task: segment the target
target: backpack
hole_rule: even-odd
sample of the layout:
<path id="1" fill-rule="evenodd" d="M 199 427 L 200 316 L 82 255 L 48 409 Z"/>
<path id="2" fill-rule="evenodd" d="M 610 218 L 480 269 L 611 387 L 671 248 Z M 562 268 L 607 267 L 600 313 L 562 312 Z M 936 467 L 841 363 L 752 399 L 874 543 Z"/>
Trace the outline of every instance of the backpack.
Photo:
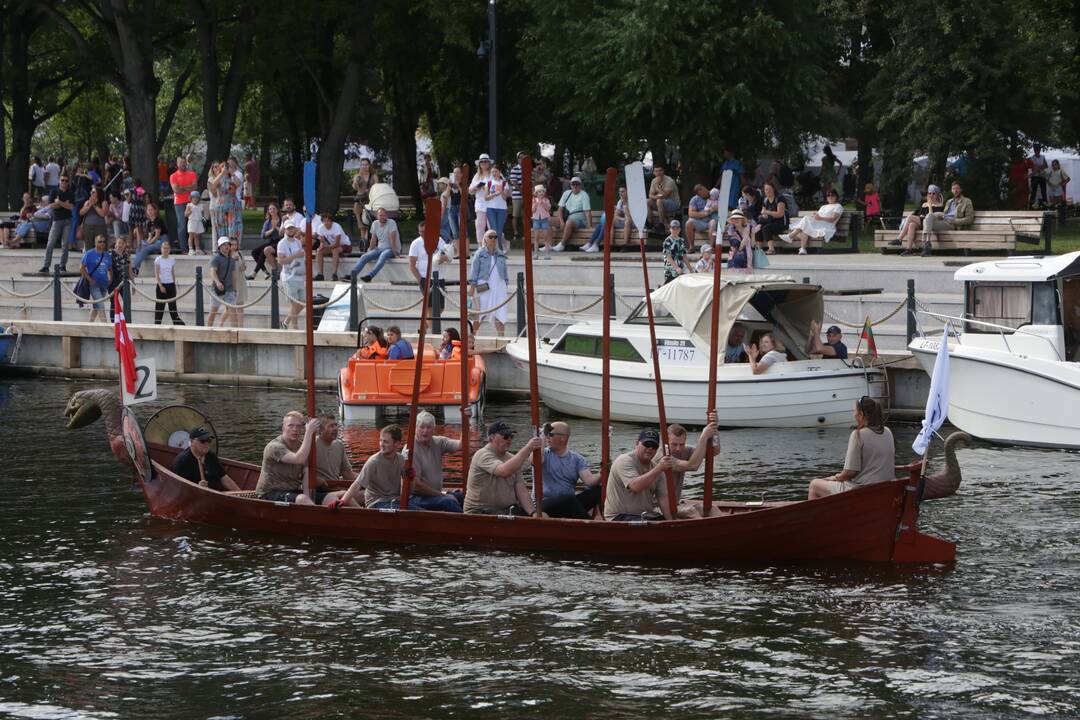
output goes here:
<path id="1" fill-rule="evenodd" d="M 798 205 L 791 190 L 785 188 L 779 192 L 778 199 L 784 202 L 785 206 L 785 215 L 789 220 L 798 216 L 799 210 Z"/>

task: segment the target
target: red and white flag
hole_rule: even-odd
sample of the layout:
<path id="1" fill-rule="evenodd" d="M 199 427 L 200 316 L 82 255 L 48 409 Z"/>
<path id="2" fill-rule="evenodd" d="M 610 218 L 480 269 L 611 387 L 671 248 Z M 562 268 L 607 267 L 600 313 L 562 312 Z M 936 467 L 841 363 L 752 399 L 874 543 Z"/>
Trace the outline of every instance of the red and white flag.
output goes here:
<path id="1" fill-rule="evenodd" d="M 130 395 L 135 393 L 136 365 L 136 351 L 128 331 L 121 301 L 120 295 L 118 292 L 114 297 L 114 328 L 115 348 L 118 354 L 126 391 Z"/>

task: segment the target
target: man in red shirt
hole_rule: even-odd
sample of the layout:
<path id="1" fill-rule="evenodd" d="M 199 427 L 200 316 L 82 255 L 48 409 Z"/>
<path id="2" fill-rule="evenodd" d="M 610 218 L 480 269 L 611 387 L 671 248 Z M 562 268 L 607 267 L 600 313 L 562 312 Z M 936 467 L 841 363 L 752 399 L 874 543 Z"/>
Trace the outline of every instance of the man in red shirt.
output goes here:
<path id="1" fill-rule="evenodd" d="M 176 230 L 177 246 L 182 255 L 188 245 L 187 221 L 185 217 L 186 207 L 190 200 L 191 192 L 197 189 L 198 182 L 196 173 L 189 169 L 186 157 L 181 156 L 177 158 L 177 170 L 168 178 L 173 194 L 173 200 L 176 218 Z"/>

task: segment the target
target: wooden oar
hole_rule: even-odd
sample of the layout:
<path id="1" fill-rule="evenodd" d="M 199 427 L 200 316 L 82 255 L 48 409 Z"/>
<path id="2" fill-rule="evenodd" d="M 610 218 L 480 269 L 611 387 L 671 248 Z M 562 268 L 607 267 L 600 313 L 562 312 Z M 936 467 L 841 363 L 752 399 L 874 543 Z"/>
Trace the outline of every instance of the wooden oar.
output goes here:
<path id="1" fill-rule="evenodd" d="M 460 232 L 459 253 L 459 300 L 460 320 L 459 333 L 460 337 L 461 385 L 462 390 L 461 407 L 462 418 L 461 422 L 462 492 L 466 492 L 470 461 L 471 422 L 467 412 L 469 406 L 469 382 L 470 378 L 469 359 L 469 344 L 470 332 L 468 316 L 468 266 L 467 207 L 465 200 L 468 196 L 469 167 L 466 163 L 460 168 L 459 187 L 461 202 L 459 209 Z"/>
<path id="2" fill-rule="evenodd" d="M 609 282 L 611 271 L 611 251 L 613 232 L 615 223 L 614 212 L 616 189 L 618 174 L 616 168 L 609 168 L 606 173 L 604 199 L 604 210 L 606 222 L 603 240 L 604 248 L 603 276 L 601 285 L 603 294 L 602 369 L 602 410 L 601 426 L 600 510 L 599 517 L 603 518 L 603 507 L 606 497 L 607 478 L 610 466 L 610 320 L 613 308 Z"/>
<path id="3" fill-rule="evenodd" d="M 535 294 L 532 261 L 531 216 L 532 192 L 532 157 L 526 154 L 521 163 L 522 178 L 530 181 L 522 183 L 522 203 L 523 213 L 529 212 L 523 224 L 524 235 L 525 284 L 527 325 L 526 334 L 529 350 L 529 377 L 531 420 L 534 436 L 540 437 L 538 377 L 537 372 L 537 357 L 538 343 L 535 307 Z M 535 513 L 538 518 L 542 515 L 543 489 L 542 464 L 542 450 L 538 447 L 533 453 Z"/>
<path id="4" fill-rule="evenodd" d="M 412 470 L 415 451 L 415 432 L 419 407 L 420 386 L 424 356 L 428 303 L 434 254 L 438 248 L 440 236 L 440 223 L 441 203 L 438 197 L 429 197 L 424 201 L 425 217 L 425 225 L 423 238 L 427 262 L 423 292 L 422 307 L 417 349 L 414 362 L 414 376 L 407 437 L 410 449 L 401 483 L 401 490 L 399 506 L 403 510 L 407 509 L 411 488 Z"/>
<path id="5" fill-rule="evenodd" d="M 639 233 L 639 244 L 644 283 L 644 290 L 650 336 L 652 360 L 660 428 L 659 431 L 662 453 L 667 456 L 668 452 L 666 413 L 663 396 L 662 380 L 657 349 L 657 343 L 645 244 L 645 226 L 648 215 L 647 199 L 644 182 L 644 170 L 641 162 L 634 162 L 625 168 L 630 213 Z M 669 468 L 666 472 L 666 486 L 671 517 L 675 518 L 677 511 L 677 502 L 673 469 Z"/>
<path id="6" fill-rule="evenodd" d="M 316 163 L 307 160 L 304 164 L 303 184 L 304 194 L 304 214 L 306 218 L 305 235 L 305 363 L 305 375 L 307 382 L 307 413 L 309 418 L 314 418 L 316 414 L 314 352 L 313 287 L 312 267 L 313 253 L 312 220 L 314 212 L 316 172 Z M 312 442 L 308 460 L 308 473 L 305 491 L 313 503 L 315 499 L 314 491 L 317 485 L 317 437 Z"/>
<path id="7" fill-rule="evenodd" d="M 717 232 L 714 242 L 714 282 L 712 290 L 711 324 L 707 410 L 706 421 L 716 411 L 718 350 L 719 312 L 721 281 L 721 260 L 723 248 L 723 235 L 724 219 L 717 223 Z M 706 445 L 705 456 L 703 515 L 707 518 L 711 512 L 714 474 L 713 451 L 715 436 L 709 439 Z M 723 172 L 720 193 L 722 201 L 718 218 L 727 218 L 731 184 L 733 173 L 730 169 Z"/>

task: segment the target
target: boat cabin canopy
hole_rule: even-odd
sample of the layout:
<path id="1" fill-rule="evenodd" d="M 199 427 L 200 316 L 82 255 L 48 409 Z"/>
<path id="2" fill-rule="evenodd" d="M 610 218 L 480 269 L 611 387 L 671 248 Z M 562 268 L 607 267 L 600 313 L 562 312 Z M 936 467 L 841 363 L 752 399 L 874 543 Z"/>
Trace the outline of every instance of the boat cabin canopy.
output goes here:
<path id="1" fill-rule="evenodd" d="M 773 327 L 773 331 L 777 337 L 796 358 L 806 358 L 805 345 L 813 320 L 822 320 L 824 304 L 822 289 L 817 285 L 798 283 L 787 275 L 733 275 L 721 279 L 719 323 L 720 337 L 726 340 L 733 325 L 747 314 L 748 306 Z M 695 341 L 705 348 L 710 346 L 713 275 L 705 273 L 683 275 L 653 292 L 652 297 L 657 318 L 666 316 L 687 330 Z M 640 307 L 626 321 L 633 322 L 640 313 Z"/>

